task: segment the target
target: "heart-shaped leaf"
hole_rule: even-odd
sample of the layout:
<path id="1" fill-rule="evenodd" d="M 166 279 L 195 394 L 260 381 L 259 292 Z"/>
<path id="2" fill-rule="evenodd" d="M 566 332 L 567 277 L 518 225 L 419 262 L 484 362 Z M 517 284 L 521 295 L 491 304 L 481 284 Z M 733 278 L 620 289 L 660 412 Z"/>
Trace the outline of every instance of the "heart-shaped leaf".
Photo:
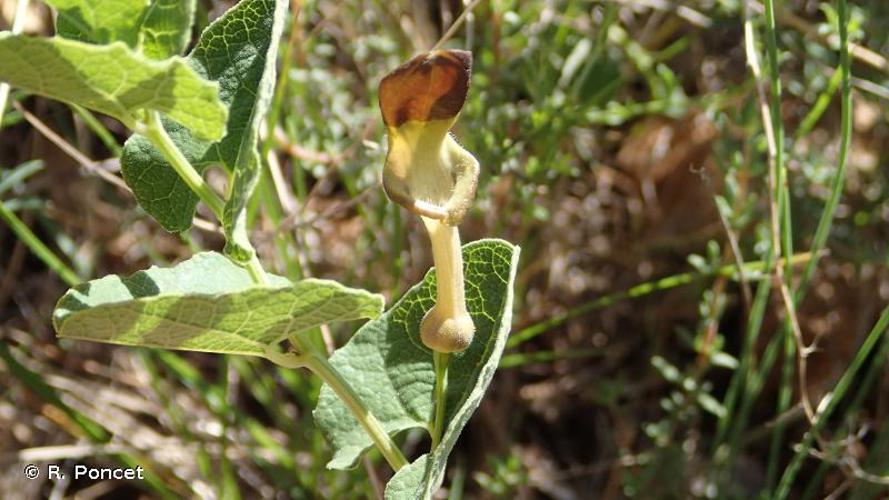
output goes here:
<path id="1" fill-rule="evenodd" d="M 386 497 L 390 499 L 412 499 L 428 497 L 441 485 L 448 456 L 467 421 L 478 406 L 496 370 L 510 329 L 513 282 L 518 262 L 519 248 L 501 240 L 483 240 L 463 246 L 467 305 L 476 327 L 475 339 L 467 350 L 452 357 L 448 373 L 445 425 L 441 442 L 434 452 L 423 456 L 397 473 L 387 488 Z M 421 283 L 409 290 L 393 307 L 378 318 L 366 324 L 341 348 L 331 356 L 330 362 L 353 387 L 367 407 L 390 434 L 413 428 L 432 429 L 434 406 L 432 396 L 435 379 L 431 351 L 424 346 L 419 337 L 420 320 L 435 301 L 435 273 L 429 272 Z M 334 448 L 334 456 L 327 467 L 341 469 L 352 467 L 372 442 L 333 391 L 324 386 L 314 416 Z"/>
<path id="2" fill-rule="evenodd" d="M 383 309 L 383 297 L 363 290 L 351 289 L 333 281 L 312 279 L 291 283 L 286 278 L 270 275 L 270 287 L 259 287 L 254 284 L 246 270 L 236 265 L 219 253 L 204 252 L 171 268 L 151 268 L 126 278 L 112 275 L 82 284 L 68 291 L 60 300 L 54 313 L 53 322 L 60 337 L 130 345 L 234 354 L 264 355 L 267 347 L 272 346 L 294 333 L 329 322 L 377 317 Z"/>

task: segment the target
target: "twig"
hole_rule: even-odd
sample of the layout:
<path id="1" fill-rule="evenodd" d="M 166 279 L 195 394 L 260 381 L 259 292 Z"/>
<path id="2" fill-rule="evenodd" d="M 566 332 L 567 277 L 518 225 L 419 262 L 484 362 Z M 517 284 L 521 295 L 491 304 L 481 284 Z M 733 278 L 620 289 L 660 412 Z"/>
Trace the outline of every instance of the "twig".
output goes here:
<path id="1" fill-rule="evenodd" d="M 384 500 L 384 492 L 385 486 L 381 480 L 375 468 L 373 463 L 368 455 L 364 454 L 362 458 L 362 464 L 367 474 L 376 500 Z"/>
<path id="2" fill-rule="evenodd" d="M 889 91 L 886 87 L 863 78 L 857 77 L 852 77 L 851 80 L 852 85 L 863 91 L 870 93 L 882 99 L 889 100 Z"/>
<path id="3" fill-rule="evenodd" d="M 864 470 L 856 458 L 852 455 L 848 453 L 839 458 L 835 458 L 823 451 L 812 449 L 808 450 L 809 457 L 810 456 L 837 466 L 845 472 L 847 472 L 847 481 L 854 478 L 866 482 L 879 485 L 889 486 L 889 476 L 883 476 L 870 473 Z M 795 451 L 802 451 L 802 446 L 796 446 Z"/>
<path id="4" fill-rule="evenodd" d="M 121 178 L 114 175 L 99 167 L 97 162 L 92 160 L 87 157 L 38 118 L 18 103 L 13 103 L 13 105 L 24 117 L 30 124 L 55 145 L 89 172 L 98 176 L 126 192 L 133 193 Z"/>
<path id="5" fill-rule="evenodd" d="M 192 222 L 195 227 L 204 231 L 216 234 L 223 234 L 222 227 L 217 223 L 212 222 L 198 217 L 195 217 Z"/>
<path id="6" fill-rule="evenodd" d="M 297 144 L 290 142 L 281 128 L 276 128 L 275 133 L 275 139 L 278 145 L 289 155 L 300 160 L 327 165 L 334 164 L 341 161 L 341 156 L 307 149 Z"/>
<path id="7" fill-rule="evenodd" d="M 78 163 L 84 169 L 132 195 L 132 191 L 121 178 L 109 172 L 101 166 L 102 162 L 91 160 L 53 130 L 36 116 L 31 113 L 18 103 L 13 103 L 13 105 L 33 127 L 63 152 Z M 213 233 L 221 234 L 222 230 L 219 225 L 196 216 L 193 220 L 193 224 L 199 229 Z"/>
<path id="8" fill-rule="evenodd" d="M 855 381 L 859 371 L 884 335 L 889 324 L 889 306 L 882 311 L 877 322 L 868 334 L 855 356 L 835 386 L 826 403 L 822 403 L 824 408 L 819 410 L 815 423 L 805 435 L 793 458 L 784 470 L 782 477 L 771 499 L 782 500 L 788 496 L 804 460 L 808 455 L 817 437 L 827 424 L 828 420 L 839 405 L 846 393 Z M 880 357 L 884 356 L 887 350 L 881 348 Z"/>
<path id="9" fill-rule="evenodd" d="M 482 1 L 480 0 L 473 0 L 470 4 L 465 7 L 463 11 L 438 41 L 429 51 L 434 51 L 440 49 L 444 43 L 445 43 L 453 36 L 476 6 Z"/>
<path id="10" fill-rule="evenodd" d="M 806 415 L 801 403 L 794 406 L 757 427 L 750 430 L 744 437 L 743 442 L 744 446 L 748 446 L 765 437 L 771 433 L 773 429 L 779 425 L 785 425 L 793 422 Z"/>
<path id="11" fill-rule="evenodd" d="M 842 496 L 848 489 L 852 485 L 852 481 L 847 477 L 835 490 L 825 497 L 824 496 L 825 500 L 835 500 L 842 497 Z"/>
<path id="12" fill-rule="evenodd" d="M 808 393 L 807 374 L 807 360 L 811 353 L 817 351 L 817 338 L 811 345 L 806 346 L 803 339 L 797 316 L 793 298 L 791 296 L 787 283 L 783 279 L 783 271 L 779 266 L 776 270 L 776 280 L 780 280 L 780 292 L 788 317 L 797 347 L 798 382 L 801 400 L 809 423 L 813 424 L 815 420 L 815 413 Z"/>
<path id="13" fill-rule="evenodd" d="M 352 208 L 364 202 L 371 195 L 376 192 L 376 188 L 366 188 L 355 196 L 346 201 L 331 206 L 322 212 L 317 214 L 310 218 L 301 219 L 298 214 L 289 215 L 286 219 L 281 222 L 280 230 L 290 230 L 314 225 L 318 221 L 329 218 L 336 214 Z"/>

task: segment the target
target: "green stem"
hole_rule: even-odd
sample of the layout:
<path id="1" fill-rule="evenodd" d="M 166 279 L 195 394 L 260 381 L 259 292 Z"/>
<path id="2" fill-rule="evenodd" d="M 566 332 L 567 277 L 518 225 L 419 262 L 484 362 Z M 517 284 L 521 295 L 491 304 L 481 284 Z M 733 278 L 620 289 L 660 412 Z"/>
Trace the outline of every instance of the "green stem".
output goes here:
<path id="1" fill-rule="evenodd" d="M 292 335 L 289 340 L 301 353 L 297 355 L 287 354 L 267 350 L 265 357 L 279 365 L 289 368 L 303 367 L 309 369 L 323 380 L 339 397 L 371 438 L 380 452 L 394 470 L 397 471 L 409 463 L 394 442 L 373 414 L 369 411 L 351 386 L 329 362 L 325 356 L 312 344 L 304 341 L 297 335 Z"/>
<path id="2" fill-rule="evenodd" d="M 839 67 L 832 75 L 825 90 L 819 95 L 813 106 L 801 122 L 794 134 L 794 141 L 798 140 L 806 135 L 811 131 L 827 109 L 835 92 L 839 87 L 842 80 L 843 72 Z"/>
<path id="3" fill-rule="evenodd" d="M 374 442 L 381 453 L 393 469 L 397 471 L 409 463 L 374 415 L 367 409 L 349 384 L 342 377 L 339 372 L 332 367 L 324 356 L 317 352 L 313 352 L 305 356 L 306 366 L 328 384 L 331 388 L 350 410 Z"/>
<path id="4" fill-rule="evenodd" d="M 794 375 L 796 367 L 795 358 L 797 354 L 795 340 L 789 324 L 789 319 L 785 319 L 782 332 L 784 355 L 781 366 L 781 373 L 775 415 L 782 415 L 787 412 L 791 405 L 793 398 L 793 390 Z M 779 419 L 774 427 L 770 445 L 766 470 L 766 491 L 771 491 L 774 486 L 785 441 L 786 427 L 786 420 Z M 806 396 L 800 395 L 801 398 Z"/>
<path id="5" fill-rule="evenodd" d="M 223 220 L 224 201 L 211 188 L 185 157 L 169 136 L 161 123 L 159 114 L 154 111 L 150 111 L 148 123 L 143 123 L 141 127 L 137 127 L 137 131 L 145 136 L 158 148 L 180 177 L 214 214 L 219 221 Z"/>
<path id="6" fill-rule="evenodd" d="M 97 136 L 109 150 L 112 154 L 118 157 L 122 156 L 122 149 L 108 128 L 103 125 L 99 119 L 88 110 L 76 104 L 69 104 L 71 108 Z"/>
<path id="7" fill-rule="evenodd" d="M 737 416 L 735 412 L 735 408 L 743 394 L 745 387 L 748 382 L 748 372 L 755 367 L 755 346 L 760 333 L 764 315 L 771 289 L 770 280 L 762 280 L 757 287 L 746 325 L 743 344 L 738 367 L 731 379 L 724 401 L 726 412 L 719 420 L 714 445 L 714 456 L 724 441 L 729 430 L 730 423 L 737 425 Z M 771 247 L 766 255 L 765 268 L 770 269 L 774 263 L 773 259 L 774 253 Z M 728 454 L 727 458 L 731 458 L 735 454 Z"/>
<path id="8" fill-rule="evenodd" d="M 265 286 L 268 285 L 268 281 L 266 273 L 255 252 L 247 265 L 247 270 L 251 278 L 256 284 Z"/>
<path id="9" fill-rule="evenodd" d="M 815 422 L 810 430 L 804 434 L 803 440 L 790 463 L 784 471 L 775 493 L 771 498 L 782 500 L 787 498 L 801 466 L 815 442 L 815 436 L 823 430 L 831 416 L 843 399 L 846 393 L 857 379 L 858 373 L 889 326 L 889 307 L 883 310 L 879 319 L 868 335 L 847 369 L 840 378 L 831 394 L 824 397 L 829 399 L 826 407 L 816 415 Z"/>
<path id="10" fill-rule="evenodd" d="M 784 156 L 784 146 L 785 140 L 781 107 L 782 88 L 779 70 L 775 10 L 775 0 L 764 0 L 765 19 L 765 38 L 771 95 L 769 101 L 772 141 L 774 145 L 773 158 L 776 181 L 774 187 L 772 208 L 778 211 L 776 215 L 779 234 L 774 235 L 773 247 L 778 249 L 777 255 L 789 255 L 793 253 L 791 203 L 788 185 L 788 176 Z M 785 304 L 787 311 L 782 334 L 784 338 L 784 357 L 776 413 L 780 415 L 786 412 L 790 405 L 793 393 L 792 385 L 795 366 L 796 347 L 791 323 L 795 307 L 792 300 Z M 775 427 L 773 432 L 767 468 L 767 488 L 771 488 L 776 471 L 781 448 L 784 442 L 785 424 L 781 420 Z M 785 265 L 783 271 L 784 286 L 792 290 L 792 266 Z"/>
<path id="11" fill-rule="evenodd" d="M 148 123 L 137 123 L 137 131 L 147 137 L 161 152 L 179 176 L 213 213 L 218 220 L 222 222 L 225 203 L 221 197 L 213 191 L 209 185 L 195 169 L 175 144 L 167 133 L 161 122 L 159 113 L 152 111 L 148 113 Z M 259 285 L 268 285 L 267 275 L 255 253 L 246 266 L 252 280 Z"/>
<path id="12" fill-rule="evenodd" d="M 726 471 L 732 470 L 740 435 L 746 425 L 746 408 L 751 404 L 755 373 L 751 374 L 756 368 L 756 359 L 755 346 L 761 330 L 763 318 L 771 290 L 770 280 L 764 280 L 759 283 L 753 303 L 749 312 L 739 364 L 732 377 L 724 401 L 726 411 L 719 420 L 713 447 L 714 462 L 718 464 L 717 473 L 720 484 L 725 481 Z M 760 103 L 765 100 L 765 93 L 761 83 L 761 71 L 754 39 L 754 32 L 750 2 L 745 2 L 743 11 L 745 48 L 747 63 L 753 75 L 752 80 Z M 764 266 L 768 274 L 773 273 L 777 264 L 776 257 L 780 257 L 780 247 L 775 237 L 768 238 L 769 247 Z M 764 125 L 770 125 L 771 121 L 765 123 L 766 113 L 762 113 Z M 735 408 L 740 405 L 740 414 Z M 772 351 L 766 350 L 767 355 Z"/>
<path id="13" fill-rule="evenodd" d="M 82 282 L 79 276 L 64 263 L 30 230 L 24 222 L 20 219 L 0 201 L 0 218 L 8 224 L 13 231 L 28 247 L 33 253 L 70 286 L 74 286 Z"/>
<path id="14" fill-rule="evenodd" d="M 434 399 L 435 413 L 432 432 L 432 452 L 436 449 L 440 443 L 444 428 L 447 393 L 447 385 L 448 367 L 451 355 L 449 353 L 445 353 L 434 351 L 433 356 L 434 369 L 435 373 Z"/>
<path id="15" fill-rule="evenodd" d="M 848 13 L 846 0 L 837 0 L 838 25 L 840 37 L 840 66 L 842 73 L 841 128 L 841 149 L 838 169 L 833 180 L 831 193 L 820 218 L 812 246 L 813 251 L 819 251 L 826 243 L 835 210 L 843 191 L 845 172 L 852 129 L 851 120 L 852 103 L 851 98 L 851 68 L 848 35 Z M 776 491 L 775 498 L 785 498 L 801 464 L 836 404 L 846 390 L 847 375 L 853 374 L 872 348 L 886 326 L 885 322 L 889 317 L 887 309 L 857 354 L 849 368 L 839 382 L 830 403 L 823 413 L 819 414 L 814 425 L 805 435 L 799 450 L 788 467 L 786 468 Z M 800 284 L 795 293 L 795 300 L 800 301 L 817 264 L 817 255 L 805 268 Z"/>
<path id="16" fill-rule="evenodd" d="M 733 425 L 728 441 L 726 460 L 721 465 L 723 471 L 732 469 L 742 441 L 742 435 L 747 427 L 751 411 L 774 365 L 783 344 L 784 337 L 776 335 L 768 343 L 762 355 L 759 365 L 748 368 L 745 378 L 742 380 L 743 386 L 740 390 L 740 405 L 733 419 Z"/>
<path id="17" fill-rule="evenodd" d="M 709 273 L 701 273 L 691 272 L 678 274 L 639 284 L 627 290 L 617 292 L 602 296 L 591 301 L 574 307 L 563 313 L 527 327 L 511 335 L 507 342 L 506 348 L 512 349 L 548 331 L 558 327 L 573 319 L 621 302 L 625 300 L 645 296 L 653 293 L 678 287 L 709 277 L 722 276 L 734 279 L 735 274 L 739 272 L 737 265 L 731 264 L 719 268 Z M 745 263 L 741 272 L 748 273 L 754 273 L 766 271 L 770 272 L 774 263 L 770 257 L 765 261 L 757 261 Z M 792 266 L 807 261 L 812 257 L 809 253 L 799 253 L 789 259 Z M 783 263 L 784 258 L 777 263 Z"/>
<path id="18" fill-rule="evenodd" d="M 851 64 L 850 59 L 847 26 L 848 21 L 845 0 L 840 0 L 838 7 L 840 39 L 841 48 L 839 72 L 842 76 L 841 99 L 841 138 L 838 167 L 832 180 L 831 191 L 820 218 L 814 236 L 812 245 L 813 259 L 806 265 L 796 292 L 796 299 L 800 301 L 819 261 L 818 253 L 824 248 L 832 225 L 834 215 L 843 191 L 846 176 L 845 173 L 848 161 L 852 130 Z"/>

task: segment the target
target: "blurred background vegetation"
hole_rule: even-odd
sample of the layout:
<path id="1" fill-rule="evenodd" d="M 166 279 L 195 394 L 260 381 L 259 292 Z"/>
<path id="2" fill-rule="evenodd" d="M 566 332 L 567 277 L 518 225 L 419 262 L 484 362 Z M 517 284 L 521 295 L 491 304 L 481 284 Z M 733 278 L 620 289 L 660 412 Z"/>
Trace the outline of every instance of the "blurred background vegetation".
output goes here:
<path id="1" fill-rule="evenodd" d="M 882 0 L 855 1 L 848 12 L 852 78 L 843 90 L 837 4 L 813 0 L 785 0 L 775 5 L 776 37 L 770 44 L 763 4 L 754 0 L 537 1 L 481 0 L 445 46 L 472 50 L 475 60 L 470 95 L 454 134 L 483 164 L 478 202 L 462 228 L 464 240 L 503 237 L 522 246 L 512 337 L 491 388 L 453 453 L 443 498 L 493 498 L 885 498 L 889 489 L 889 342 L 881 340 L 889 301 L 889 106 L 889 3 Z M 66 286 L 94 277 L 173 263 L 201 249 L 221 248 L 219 229 L 205 223 L 177 236 L 164 232 L 118 183 L 120 146 L 128 134 L 116 121 L 12 90 L 0 132 L 0 495 L 7 498 L 225 497 L 230 498 L 376 498 L 389 471 L 374 452 L 352 473 L 325 471 L 331 451 L 311 418 L 320 382 L 307 374 L 244 358 L 124 348 L 56 339 L 48 318 Z M 279 87 L 263 146 L 267 172 L 253 205 L 254 239 L 267 268 L 290 277 L 321 276 L 384 293 L 391 304 L 431 266 L 431 255 L 418 220 L 387 201 L 379 185 L 386 141 L 375 98 L 380 77 L 409 57 L 431 48 L 466 7 L 462 1 L 294 1 L 281 50 Z M 779 275 L 768 270 L 772 212 L 781 202 L 769 185 L 769 151 L 761 104 L 779 119 L 788 184 L 779 229 L 796 247 L 792 266 L 778 266 L 803 299 L 792 316 L 782 298 Z M 152 473 L 146 482 L 27 481 L 21 464 L 44 463 L 141 464 Z M 826 245 L 810 282 L 800 284 L 819 221 L 836 186 L 843 187 Z M 833 183 L 841 163 L 842 96 L 852 98 L 850 153 L 841 185 Z M 52 34 L 51 12 L 37 0 L 27 9 L 26 33 Z M 196 33 L 231 2 L 200 0 Z M 760 96 L 745 48 L 745 17 L 753 54 L 762 68 Z M 398 436 L 410 457 L 422 452 L 421 434 Z M 0 0 L 0 29 L 10 26 L 17 1 Z M 771 90 L 770 48 L 780 69 L 781 99 Z M 813 351 L 801 365 L 793 324 Z M 352 325 L 333 331 L 337 346 L 356 328 Z M 806 399 L 823 413 L 807 416 Z"/>

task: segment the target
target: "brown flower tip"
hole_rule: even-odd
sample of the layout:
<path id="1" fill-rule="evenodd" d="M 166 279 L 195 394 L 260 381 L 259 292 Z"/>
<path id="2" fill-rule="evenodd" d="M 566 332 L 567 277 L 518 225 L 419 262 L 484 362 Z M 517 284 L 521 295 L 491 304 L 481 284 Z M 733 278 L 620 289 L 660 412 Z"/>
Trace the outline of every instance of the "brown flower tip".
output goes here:
<path id="1" fill-rule="evenodd" d="M 439 50 L 417 56 L 394 70 L 384 77 L 380 85 L 379 100 L 384 122 L 388 127 L 397 127 L 409 121 L 426 121 L 455 118 L 462 108 L 465 101 L 470 79 L 472 60 L 471 52 L 459 50 Z"/>

